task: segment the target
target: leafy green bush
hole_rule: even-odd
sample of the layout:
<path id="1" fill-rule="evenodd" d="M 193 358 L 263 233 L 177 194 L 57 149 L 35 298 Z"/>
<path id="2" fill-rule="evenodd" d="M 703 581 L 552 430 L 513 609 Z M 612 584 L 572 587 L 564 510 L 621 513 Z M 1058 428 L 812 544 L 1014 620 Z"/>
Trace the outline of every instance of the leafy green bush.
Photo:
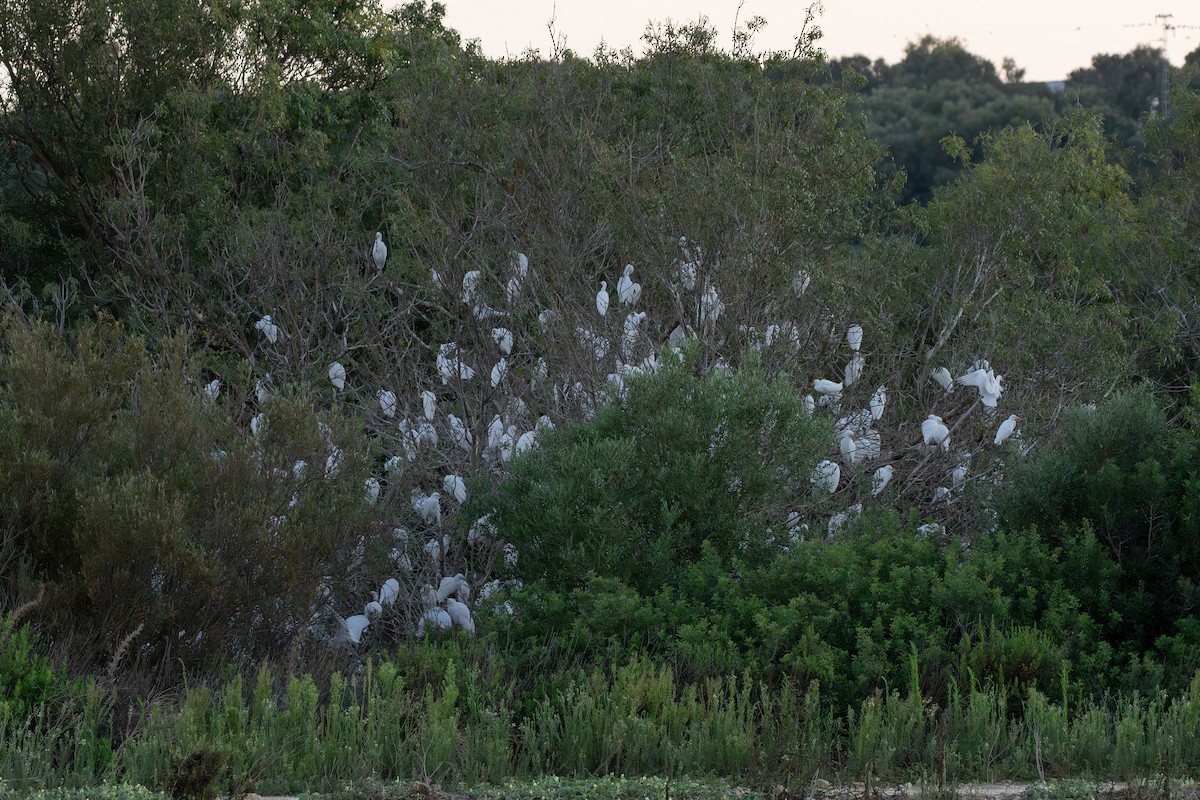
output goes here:
<path id="1" fill-rule="evenodd" d="M 38 710 L 52 703 L 66 701 L 70 695 L 79 695 L 83 690 L 83 681 L 69 678 L 64 668 L 55 668 L 47 657 L 35 649 L 38 638 L 28 623 L 13 628 L 10 615 L 0 620 L 0 725 L 20 726 L 28 723 Z"/>
<path id="2" fill-rule="evenodd" d="M 516 460 L 493 498 L 479 491 L 479 513 L 490 513 L 502 537 L 516 547 L 520 558 L 514 574 L 527 581 L 542 579 L 560 592 L 586 585 L 590 575 L 616 579 L 646 594 L 679 582 L 685 568 L 699 559 L 707 546 L 721 559 L 740 558 L 752 564 L 766 564 L 779 549 L 777 541 L 790 509 L 808 493 L 811 470 L 831 432 L 805 414 L 799 397 L 783 380 L 771 380 L 752 365 L 732 375 L 699 369 L 694 352 L 681 362 L 670 359 L 657 375 L 630 380 L 627 396 L 600 409 L 591 423 L 575 424 L 541 438 L 537 449 Z"/>

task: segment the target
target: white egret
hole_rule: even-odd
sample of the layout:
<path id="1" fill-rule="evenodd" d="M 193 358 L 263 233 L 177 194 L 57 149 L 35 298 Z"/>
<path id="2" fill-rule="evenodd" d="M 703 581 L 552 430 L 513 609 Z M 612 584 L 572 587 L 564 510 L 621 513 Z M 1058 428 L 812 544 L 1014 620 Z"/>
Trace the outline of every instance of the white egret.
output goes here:
<path id="1" fill-rule="evenodd" d="M 369 505 L 375 505 L 381 492 L 381 483 L 378 478 L 371 477 L 364 480 L 364 498 Z"/>
<path id="2" fill-rule="evenodd" d="M 434 492 L 427 496 L 415 494 L 412 499 L 412 506 L 426 524 L 440 527 L 441 523 L 440 492 Z"/>
<path id="3" fill-rule="evenodd" d="M 502 356 L 501 359 L 495 364 L 491 370 L 490 377 L 492 387 L 497 388 L 507 374 L 508 369 L 507 360 Z"/>
<path id="4" fill-rule="evenodd" d="M 717 290 L 714 285 L 708 285 L 703 294 L 700 303 L 700 323 L 702 326 L 711 325 L 715 325 L 720 315 L 725 307 L 723 302 L 719 298 Z"/>
<path id="5" fill-rule="evenodd" d="M 330 479 L 334 477 L 338 474 L 340 467 L 342 455 L 342 451 L 338 447 L 331 445 L 329 453 L 326 460 L 325 471 L 325 478 Z"/>
<path id="6" fill-rule="evenodd" d="M 597 311 L 601 316 L 605 316 L 609 306 L 609 294 L 607 288 L 607 282 L 602 280 L 599 290 L 596 295 L 595 303 Z"/>
<path id="7" fill-rule="evenodd" d="M 210 401 L 214 401 L 219 397 L 221 389 L 221 383 L 219 379 L 215 379 L 205 385 L 203 391 L 206 397 Z"/>
<path id="8" fill-rule="evenodd" d="M 536 430 L 531 430 L 521 434 L 517 441 L 515 448 L 515 453 L 522 453 L 532 449 L 536 443 Z"/>
<path id="9" fill-rule="evenodd" d="M 967 464 L 960 464 L 951 473 L 953 488 L 957 490 L 961 488 L 965 480 L 968 470 Z"/>
<path id="10" fill-rule="evenodd" d="M 822 488 L 831 494 L 836 491 L 840 478 L 840 468 L 837 463 L 827 459 L 820 462 L 815 468 L 810 479 L 811 484 L 816 488 Z"/>
<path id="11" fill-rule="evenodd" d="M 469 633 L 475 634 L 475 626 L 468 606 L 452 598 L 446 601 L 446 610 L 453 623 L 464 629 Z"/>
<path id="12" fill-rule="evenodd" d="M 364 615 L 368 617 L 368 619 L 374 619 L 378 617 L 382 614 L 382 605 L 377 601 L 373 600 L 364 605 Z"/>
<path id="13" fill-rule="evenodd" d="M 495 524 L 491 522 L 490 514 L 482 516 L 471 526 L 468 532 L 467 540 L 469 544 L 481 543 L 485 543 L 496 535 L 497 531 Z"/>
<path id="14" fill-rule="evenodd" d="M 824 379 L 817 379 L 813 381 L 813 388 L 818 393 L 827 396 L 840 396 L 843 389 L 843 384 L 839 382 L 837 383 Z"/>
<path id="15" fill-rule="evenodd" d="M 478 290 L 483 276 L 479 270 L 470 270 L 463 277 L 462 284 L 461 299 L 464 304 L 470 306 L 477 306 Z"/>
<path id="16" fill-rule="evenodd" d="M 626 352 L 631 351 L 636 343 L 641 323 L 646 317 L 646 312 L 631 312 L 626 318 L 623 324 L 623 345 Z"/>
<path id="17" fill-rule="evenodd" d="M 893 477 L 893 467 L 890 465 L 884 465 L 876 470 L 872 477 L 872 496 L 876 496 L 882 493 Z"/>
<path id="18" fill-rule="evenodd" d="M 843 461 L 847 468 L 852 468 L 855 462 L 856 444 L 849 431 L 845 431 L 842 436 L 839 443 L 839 447 Z"/>
<path id="19" fill-rule="evenodd" d="M 502 548 L 503 558 L 505 565 L 511 567 L 516 566 L 519 560 L 519 555 L 514 545 L 510 542 L 505 544 Z"/>
<path id="20" fill-rule="evenodd" d="M 464 480 L 461 476 L 454 474 L 446 474 L 443 480 L 443 489 L 447 495 L 452 496 L 460 505 L 466 502 L 468 494 L 466 485 Z"/>
<path id="21" fill-rule="evenodd" d="M 996 407 L 997 402 L 1003 391 L 1000 378 L 989 368 L 979 367 L 957 378 L 956 382 L 960 384 L 975 387 L 979 392 L 980 398 L 984 405 L 992 408 Z"/>
<path id="22" fill-rule="evenodd" d="M 456 445 L 468 453 L 472 451 L 473 438 L 465 423 L 454 414 L 447 414 L 447 420 L 450 426 L 452 439 Z"/>
<path id="23" fill-rule="evenodd" d="M 940 445 L 943 451 L 947 451 L 949 447 L 949 429 L 944 425 L 940 416 L 931 414 L 922 422 L 921 427 L 924 445 Z"/>
<path id="24" fill-rule="evenodd" d="M 792 282 L 792 288 L 797 298 L 801 297 L 806 293 L 811 281 L 811 277 L 808 272 L 801 270 L 794 275 Z"/>
<path id="25" fill-rule="evenodd" d="M 400 586 L 396 578 L 389 578 L 384 582 L 379 591 L 378 596 L 379 603 L 383 606 L 389 606 L 394 605 L 399 592 Z"/>
<path id="26" fill-rule="evenodd" d="M 815 411 L 815 400 L 812 394 L 807 394 L 802 400 L 803 411 L 809 416 L 813 415 Z"/>
<path id="27" fill-rule="evenodd" d="M 269 392 L 268 388 L 269 384 L 269 375 L 264 379 L 260 379 L 256 380 L 255 389 L 255 394 L 257 402 L 261 405 L 265 404 L 269 396 Z"/>
<path id="28" fill-rule="evenodd" d="M 506 328 L 501 327 L 492 329 L 491 333 L 493 340 L 506 356 L 511 354 L 513 343 L 513 334 Z"/>
<path id="29" fill-rule="evenodd" d="M 861 514 L 862 508 L 861 504 L 856 503 L 845 510 L 834 515 L 830 519 L 827 526 L 827 536 L 831 539 L 842 528 L 849 522 Z"/>
<path id="30" fill-rule="evenodd" d="M 863 328 L 857 324 L 849 326 L 846 336 L 850 349 L 854 351 L 859 351 L 862 342 L 863 334 Z"/>
<path id="31" fill-rule="evenodd" d="M 372 248 L 372 257 L 378 272 L 382 272 L 386 261 L 388 249 L 382 239 L 382 232 L 376 232 L 375 241 Z"/>
<path id="32" fill-rule="evenodd" d="M 427 541 L 423 547 L 424 550 L 435 565 L 439 563 L 443 555 L 449 548 L 443 545 L 448 545 L 448 536 L 443 536 L 442 542 L 434 538 Z"/>
<path id="33" fill-rule="evenodd" d="M 864 366 L 864 359 L 861 353 L 855 353 L 844 369 L 844 375 L 843 386 L 850 387 L 858 380 L 862 373 Z"/>
<path id="34" fill-rule="evenodd" d="M 934 489 L 933 500 L 935 502 L 944 502 L 949 503 L 951 494 L 951 490 L 948 488 L 943 486 L 939 486 Z"/>
<path id="35" fill-rule="evenodd" d="M 422 402 L 424 415 L 427 420 L 431 421 L 434 419 L 436 408 L 436 398 L 433 392 L 428 390 L 423 390 L 420 394 Z"/>
<path id="36" fill-rule="evenodd" d="M 424 636 L 427 621 L 435 630 L 447 630 L 451 628 L 453 623 L 451 618 L 445 610 L 439 607 L 435 607 L 425 611 L 418 623 L 416 634 L 419 638 Z"/>
<path id="37" fill-rule="evenodd" d="M 440 580 L 438 588 L 435 594 L 436 603 L 441 603 L 458 592 L 461 586 L 466 583 L 464 575 L 461 573 L 455 574 L 457 575 L 444 577 Z"/>
<path id="38" fill-rule="evenodd" d="M 510 255 L 510 265 L 516 277 L 522 280 L 526 278 L 529 266 L 529 260 L 525 253 L 515 252 Z"/>
<path id="39" fill-rule="evenodd" d="M 499 415 L 495 415 L 487 428 L 487 442 L 486 449 L 490 451 L 498 449 L 500 438 L 504 432 L 504 427 L 503 422 Z"/>
<path id="40" fill-rule="evenodd" d="M 618 300 L 625 305 L 634 305 L 640 297 L 642 290 L 640 283 L 634 282 L 631 276 L 634 269 L 634 264 L 627 264 L 624 269 L 624 275 L 618 280 L 617 287 Z"/>
<path id="41" fill-rule="evenodd" d="M 940 367 L 933 371 L 931 376 L 940 386 L 948 392 L 952 390 L 953 386 L 953 379 L 948 369 L 944 367 Z"/>
<path id="42" fill-rule="evenodd" d="M 475 375 L 475 370 L 461 360 L 458 346 L 456 342 L 440 344 L 438 354 L 436 358 L 436 365 L 444 386 L 456 378 L 466 381 L 473 379 Z"/>
<path id="43" fill-rule="evenodd" d="M 885 386 L 879 386 L 873 394 L 870 400 L 870 409 L 872 418 L 877 421 L 881 419 L 885 409 L 887 400 L 887 394 Z"/>
<path id="44" fill-rule="evenodd" d="M 353 615 L 347 618 L 343 618 L 334 611 L 335 634 L 331 637 L 331 642 L 337 644 L 356 645 L 361 642 L 362 634 L 369 624 L 369 618 L 364 615 Z"/>
<path id="45" fill-rule="evenodd" d="M 543 327 L 548 326 L 559 318 L 559 312 L 554 309 L 546 309 L 539 312 L 538 317 L 539 324 Z"/>
<path id="46" fill-rule="evenodd" d="M 999 427 L 995 435 L 994 441 L 994 445 L 999 446 L 1014 432 L 1019 418 L 1017 415 L 1010 415 Z"/>
<path id="47" fill-rule="evenodd" d="M 278 326 L 274 324 L 270 315 L 264 315 L 254 326 L 260 331 L 270 343 L 275 344 L 278 338 L 280 330 Z"/>
<path id="48" fill-rule="evenodd" d="M 293 464 L 292 471 L 293 477 L 297 480 L 303 480 L 307 472 L 307 462 L 304 460 L 298 460 Z"/>
<path id="49" fill-rule="evenodd" d="M 436 428 L 431 422 L 419 422 L 416 432 L 415 437 L 417 445 L 426 444 L 435 449 L 438 445 L 439 439 Z"/>
<path id="50" fill-rule="evenodd" d="M 390 418 L 394 418 L 397 410 L 397 397 L 395 393 L 389 390 L 380 389 L 377 394 L 378 400 L 381 410 L 385 417 Z"/>
<path id="51" fill-rule="evenodd" d="M 265 431 L 266 418 L 264 414 L 260 413 L 253 416 L 250 425 L 252 435 L 256 437 L 259 436 L 260 432 Z"/>
<path id="52" fill-rule="evenodd" d="M 328 377 L 334 387 L 339 390 L 344 390 L 346 382 L 347 371 L 345 367 L 339 362 L 334 361 L 328 368 Z"/>

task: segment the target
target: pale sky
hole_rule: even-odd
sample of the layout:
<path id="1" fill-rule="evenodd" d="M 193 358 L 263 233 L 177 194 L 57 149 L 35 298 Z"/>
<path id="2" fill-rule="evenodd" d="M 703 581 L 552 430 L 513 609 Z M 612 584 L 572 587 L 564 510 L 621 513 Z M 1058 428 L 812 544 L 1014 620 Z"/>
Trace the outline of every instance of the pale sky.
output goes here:
<path id="1" fill-rule="evenodd" d="M 990 59 L 998 68 L 1005 55 L 1015 58 L 1030 80 L 1061 80 L 1074 68 L 1088 65 L 1094 52 L 1125 53 L 1139 44 L 1158 45 L 1164 32 L 1154 15 L 1172 13 L 1175 30 L 1168 33 L 1168 54 L 1173 64 L 1181 64 L 1185 54 L 1200 46 L 1200 5 L 1193 0 L 1158 0 L 1145 6 L 1125 0 L 1012 0 L 984 5 L 966 0 L 825 0 L 817 23 L 824 33 L 820 46 L 832 56 L 860 53 L 894 62 L 900 59 L 905 44 L 927 33 L 940 37 L 959 36 L 971 51 Z M 477 39 L 488 56 L 519 56 L 529 46 L 548 56 L 552 48 L 547 24 L 554 16 L 556 32 L 566 37 L 567 46 L 581 55 L 590 55 L 600 40 L 618 49 L 627 45 L 640 52 L 642 35 L 649 20 L 695 21 L 702 14 L 719 30 L 723 47 L 729 48 L 739 0 L 445 0 L 448 24 L 468 39 Z M 743 0 L 740 19 L 762 16 L 769 23 L 755 40 L 755 50 L 790 49 L 804 21 L 806 0 Z"/>

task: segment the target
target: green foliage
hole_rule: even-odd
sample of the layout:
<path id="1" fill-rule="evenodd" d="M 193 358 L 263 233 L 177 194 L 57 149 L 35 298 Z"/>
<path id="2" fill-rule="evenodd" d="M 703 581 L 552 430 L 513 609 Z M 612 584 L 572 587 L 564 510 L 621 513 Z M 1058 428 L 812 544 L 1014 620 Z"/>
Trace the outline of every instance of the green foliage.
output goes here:
<path id="1" fill-rule="evenodd" d="M 698 373 L 693 354 L 680 363 L 671 362 L 652 378 L 630 380 L 627 396 L 600 409 L 592 423 L 571 426 L 541 440 L 539 448 L 517 460 L 493 499 L 486 496 L 476 511 L 490 513 L 500 533 L 521 554 L 516 573 L 524 580 L 542 579 L 562 592 L 584 585 L 592 575 L 624 582 L 645 595 L 679 582 L 685 568 L 699 559 L 706 548 L 722 559 L 737 557 L 755 565 L 767 562 L 794 498 L 806 490 L 820 444 L 830 434 L 804 413 L 800 399 L 782 380 L 769 380 L 753 365 L 729 376 L 716 372 Z"/>
<path id="2" fill-rule="evenodd" d="M 80 693 L 83 682 L 70 680 L 64 668 L 55 668 L 47 657 L 33 648 L 38 638 L 27 622 L 14 630 L 9 615 L 0 624 L 0 722 L 6 725 L 20 726 L 31 720 L 36 713 L 54 701 L 67 701 L 67 695 Z"/>

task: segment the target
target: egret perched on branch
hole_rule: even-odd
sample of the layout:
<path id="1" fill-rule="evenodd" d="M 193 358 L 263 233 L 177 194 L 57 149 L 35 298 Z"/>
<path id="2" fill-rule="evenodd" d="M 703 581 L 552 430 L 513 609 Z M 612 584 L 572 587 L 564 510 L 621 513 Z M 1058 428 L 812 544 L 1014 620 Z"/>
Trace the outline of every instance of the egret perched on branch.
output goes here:
<path id="1" fill-rule="evenodd" d="M 513 335 L 507 328 L 493 328 L 491 333 L 493 340 L 505 355 L 510 355 L 512 350 L 513 342 Z"/>
<path id="2" fill-rule="evenodd" d="M 436 358 L 436 365 L 444 385 L 449 383 L 452 379 L 457 378 L 466 381 L 473 379 L 475 375 L 475 369 L 462 362 L 459 352 L 459 348 L 456 342 L 440 344 L 438 354 Z"/>
<path id="3" fill-rule="evenodd" d="M 466 582 L 463 574 L 459 573 L 453 576 L 442 577 L 436 592 L 436 602 L 439 603 L 456 594 Z"/>
<path id="4" fill-rule="evenodd" d="M 625 305 L 632 305 L 636 303 L 640 297 L 642 290 L 640 283 L 634 282 L 631 276 L 634 269 L 634 264 L 627 264 L 624 269 L 624 274 L 618 281 L 617 286 L 618 300 Z"/>
<path id="5" fill-rule="evenodd" d="M 219 379 L 214 379 L 205 386 L 203 391 L 206 397 L 209 401 L 214 401 L 219 397 L 221 389 L 221 383 Z"/>
<path id="6" fill-rule="evenodd" d="M 846 338 L 851 350 L 858 352 L 861 346 L 863 335 L 863 328 L 857 324 L 853 324 L 847 331 Z"/>
<path id="7" fill-rule="evenodd" d="M 843 388 L 843 384 L 839 382 L 836 383 L 825 379 L 816 379 L 813 383 L 813 387 L 816 392 L 823 395 L 828 396 L 840 397 Z"/>
<path id="8" fill-rule="evenodd" d="M 872 418 L 877 421 L 881 419 L 885 409 L 887 400 L 887 394 L 885 386 L 879 386 L 873 394 L 870 400 L 870 407 Z"/>
<path id="9" fill-rule="evenodd" d="M 861 375 L 864 367 L 864 360 L 861 353 L 855 353 L 844 369 L 844 375 L 843 386 L 848 387 L 853 385 Z"/>
<path id="10" fill-rule="evenodd" d="M 382 272 L 386 261 L 388 249 L 382 239 L 382 232 L 376 232 L 375 241 L 372 248 L 372 257 L 378 272 Z"/>
<path id="11" fill-rule="evenodd" d="M 876 470 L 872 477 L 872 496 L 876 496 L 882 493 L 893 477 L 893 467 L 890 465 L 884 465 Z"/>
<path id="12" fill-rule="evenodd" d="M 440 492 L 434 492 L 427 496 L 415 494 L 412 499 L 412 506 L 426 524 L 441 527 Z"/>
<path id="13" fill-rule="evenodd" d="M 436 398 L 433 392 L 428 390 L 423 390 L 420 394 L 422 402 L 424 415 L 427 420 L 431 421 L 434 419 L 436 407 Z"/>
<path id="14" fill-rule="evenodd" d="M 811 417 L 815 411 L 815 400 L 812 394 L 807 394 L 802 400 L 802 406 L 805 413 Z"/>
<path id="15" fill-rule="evenodd" d="M 820 462 L 813 471 L 810 481 L 815 488 L 822 488 L 831 494 L 835 492 L 840 480 L 840 468 L 837 463 L 827 459 Z"/>
<path id="16" fill-rule="evenodd" d="M 948 369 L 944 367 L 941 367 L 931 373 L 931 377 L 944 389 L 948 392 L 952 390 L 953 386 L 953 379 Z"/>
<path id="17" fill-rule="evenodd" d="M 266 378 L 256 380 L 255 387 L 255 395 L 257 402 L 261 405 L 265 404 L 269 396 L 269 385 L 270 375 L 268 374 Z"/>
<path id="18" fill-rule="evenodd" d="M 968 466 L 965 464 L 961 464 L 955 468 L 951 474 L 953 486 L 954 489 L 960 489 L 964 482 L 968 471 Z"/>
<path id="19" fill-rule="evenodd" d="M 473 438 L 465 423 L 454 414 L 447 414 L 447 420 L 451 430 L 451 435 L 455 444 L 468 453 L 472 451 Z"/>
<path id="20" fill-rule="evenodd" d="M 725 308 L 724 304 L 720 299 L 715 285 L 707 285 L 700 302 L 700 323 L 702 326 L 709 325 L 715 325 L 720 315 Z"/>
<path id="21" fill-rule="evenodd" d="M 1017 415 L 1011 415 L 999 426 L 994 439 L 994 445 L 999 446 L 1014 432 L 1019 418 Z"/>
<path id="22" fill-rule="evenodd" d="M 400 586 L 396 578 L 389 578 L 384 582 L 379 591 L 378 596 L 379 603 L 383 606 L 389 606 L 394 605 L 399 592 Z"/>
<path id="23" fill-rule="evenodd" d="M 801 297 L 806 293 L 811 281 L 811 277 L 808 272 L 801 270 L 794 275 L 792 282 L 792 288 L 797 298 Z"/>
<path id="24" fill-rule="evenodd" d="M 850 432 L 845 430 L 840 440 L 839 447 L 843 461 L 848 468 L 852 468 L 855 462 L 856 444 Z"/>
<path id="25" fill-rule="evenodd" d="M 479 270 L 470 270 L 463 277 L 462 284 L 461 299 L 464 304 L 470 306 L 474 306 L 478 297 L 478 288 L 483 276 Z"/>
<path id="26" fill-rule="evenodd" d="M 921 427 L 924 445 L 939 445 L 943 451 L 947 451 L 949 447 L 949 430 L 947 426 L 943 424 L 941 416 L 930 414 L 925 421 L 922 422 Z"/>
<path id="27" fill-rule="evenodd" d="M 364 499 L 370 505 L 375 505 L 378 500 L 381 490 L 381 483 L 378 478 L 371 477 L 364 480 Z"/>
<path id="28" fill-rule="evenodd" d="M 374 619 L 378 617 L 382 614 L 382 605 L 377 601 L 373 600 L 364 605 L 364 615 L 370 619 Z"/>
<path id="29" fill-rule="evenodd" d="M 264 414 L 260 413 L 253 416 L 250 425 L 252 435 L 256 437 L 265 429 L 266 418 Z"/>
<path id="30" fill-rule="evenodd" d="M 454 498 L 457 503 L 462 504 L 466 502 L 468 494 L 465 482 L 461 476 L 454 474 L 446 474 L 443 480 L 443 489 L 446 493 Z"/>
<path id="31" fill-rule="evenodd" d="M 265 315 L 254 325 L 267 339 L 271 344 L 276 344 L 279 334 L 279 329 L 277 325 L 273 323 L 270 315 Z"/>
<path id="32" fill-rule="evenodd" d="M 453 623 L 464 629 L 471 634 L 475 634 L 475 628 L 469 607 L 455 599 L 450 598 L 446 602 L 446 610 Z"/>
<path id="33" fill-rule="evenodd" d="M 395 416 L 397 408 L 397 398 L 395 393 L 389 390 L 381 390 L 378 391 L 378 400 L 381 410 L 385 417 L 392 418 Z"/>
<path id="34" fill-rule="evenodd" d="M 437 630 L 449 630 L 452 626 L 452 619 L 446 611 L 440 607 L 434 607 L 426 611 L 418 622 L 416 634 L 419 638 L 423 637 L 425 632 L 425 627 L 427 622 Z"/>
<path id="35" fill-rule="evenodd" d="M 623 346 L 628 353 L 636 344 L 641 322 L 646 318 L 646 312 L 631 312 L 626 318 L 623 324 Z"/>
<path id="36" fill-rule="evenodd" d="M 507 374 L 508 367 L 506 358 L 502 357 L 493 367 L 490 374 L 491 384 L 493 388 L 497 388 Z"/>
<path id="37" fill-rule="evenodd" d="M 595 303 L 597 311 L 601 316 L 605 316 L 608 309 L 610 300 L 606 281 L 602 280 L 599 290 L 596 295 Z"/>
<path id="38" fill-rule="evenodd" d="M 333 386 L 339 390 L 344 390 L 345 386 L 345 381 L 347 374 L 346 368 L 339 362 L 334 361 L 328 368 L 328 376 Z"/>
<path id="39" fill-rule="evenodd" d="M 1001 384 L 1001 380 L 990 367 L 986 368 L 979 367 L 955 379 L 959 384 L 975 387 L 979 392 L 980 398 L 984 405 L 991 408 L 995 408 L 998 400 L 1003 391 Z"/>

